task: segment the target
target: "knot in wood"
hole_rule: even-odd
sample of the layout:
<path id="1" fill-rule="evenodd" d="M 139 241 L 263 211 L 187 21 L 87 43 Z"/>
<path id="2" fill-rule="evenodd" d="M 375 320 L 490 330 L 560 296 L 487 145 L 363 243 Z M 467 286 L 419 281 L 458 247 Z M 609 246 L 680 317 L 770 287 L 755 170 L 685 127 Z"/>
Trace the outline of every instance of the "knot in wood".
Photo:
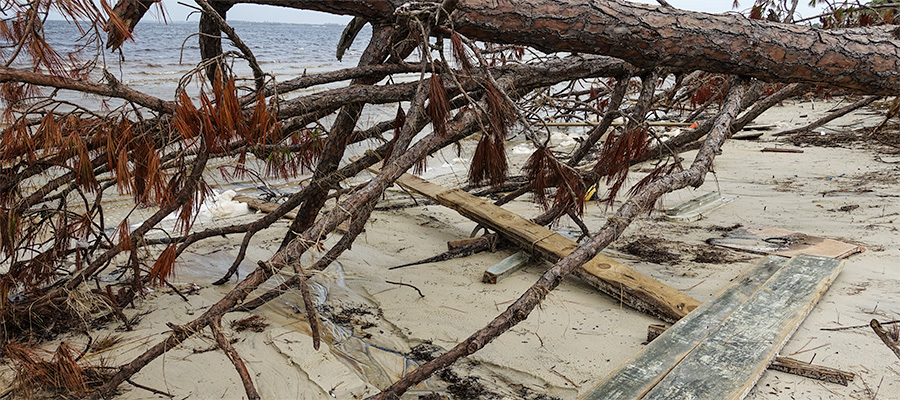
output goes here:
<path id="1" fill-rule="evenodd" d="M 519 310 L 515 312 L 515 317 L 517 321 L 522 321 L 526 319 L 528 315 L 529 314 L 522 310 Z"/>
<path id="2" fill-rule="evenodd" d="M 466 349 L 467 353 L 471 354 L 477 352 L 480 348 L 480 347 L 477 342 L 473 341 L 466 346 Z"/>

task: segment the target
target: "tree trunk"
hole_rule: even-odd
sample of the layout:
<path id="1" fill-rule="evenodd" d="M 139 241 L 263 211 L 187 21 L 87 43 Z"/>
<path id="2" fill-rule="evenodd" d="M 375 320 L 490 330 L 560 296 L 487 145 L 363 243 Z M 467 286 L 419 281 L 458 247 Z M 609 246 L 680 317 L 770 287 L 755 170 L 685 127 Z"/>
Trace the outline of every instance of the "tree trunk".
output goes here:
<path id="1" fill-rule="evenodd" d="M 710 14 L 614 0 L 526 0 L 513 2 L 489 0 L 461 0 L 453 15 L 453 28 L 473 39 L 497 43 L 526 45 L 548 52 L 568 51 L 606 55 L 622 59 L 642 68 L 662 66 L 685 71 L 698 70 L 755 77 L 765 81 L 800 82 L 838 86 L 869 94 L 893 95 L 900 91 L 900 43 L 896 29 L 889 26 L 827 30 L 752 19 L 732 14 Z M 246 3 L 273 5 L 364 17 L 371 21 L 393 21 L 400 12 L 395 12 L 406 0 L 251 0 Z"/>

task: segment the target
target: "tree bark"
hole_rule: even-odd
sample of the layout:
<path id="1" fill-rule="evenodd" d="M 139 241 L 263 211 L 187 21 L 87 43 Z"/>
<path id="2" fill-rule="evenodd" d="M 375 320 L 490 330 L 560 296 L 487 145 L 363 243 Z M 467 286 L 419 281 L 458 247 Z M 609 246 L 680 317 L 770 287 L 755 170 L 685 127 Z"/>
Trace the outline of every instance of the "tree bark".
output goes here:
<path id="1" fill-rule="evenodd" d="M 452 20 L 454 28 L 471 39 L 497 43 L 527 45 L 546 52 L 567 51 L 605 55 L 620 58 L 642 68 L 663 66 L 685 71 L 698 70 L 755 77 L 764 81 L 801 82 L 838 86 L 869 94 L 892 95 L 900 91 L 900 43 L 896 29 L 889 26 L 827 30 L 752 19 L 733 14 L 708 14 L 614 0 L 528 0 L 512 2 L 489 0 L 464 0 L 459 2 Z M 321 11 L 337 14 L 360 16 L 372 21 L 394 21 L 396 11 L 406 0 L 251 0 L 243 2 Z"/>

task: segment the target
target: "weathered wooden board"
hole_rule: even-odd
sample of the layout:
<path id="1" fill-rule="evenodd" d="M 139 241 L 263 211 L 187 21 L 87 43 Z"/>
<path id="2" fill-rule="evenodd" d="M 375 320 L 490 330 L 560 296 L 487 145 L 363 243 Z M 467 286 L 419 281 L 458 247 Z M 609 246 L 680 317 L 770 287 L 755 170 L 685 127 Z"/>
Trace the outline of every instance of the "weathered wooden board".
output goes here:
<path id="1" fill-rule="evenodd" d="M 499 263 L 494 265 L 484 272 L 482 282 L 492 284 L 496 284 L 501 279 L 522 268 L 531 258 L 528 253 L 521 251 L 506 258 Z"/>
<path id="2" fill-rule="evenodd" d="M 844 262 L 828 257 L 800 255 L 793 258 L 778 271 L 702 341 L 642 399 L 741 399 L 747 394 L 779 351 L 839 273 Z"/>
<path id="3" fill-rule="evenodd" d="M 733 199 L 728 199 L 723 197 L 717 192 L 711 192 L 690 200 L 677 206 L 665 210 L 665 218 L 670 221 L 681 222 L 689 222 L 698 220 L 708 215 L 714 211 L 733 201 Z"/>
<path id="4" fill-rule="evenodd" d="M 833 368 L 809 363 L 786 357 L 778 356 L 769 364 L 768 369 L 838 384 L 848 386 L 849 382 L 855 377 L 854 373 Z M 652 324 L 648 326 L 647 343 L 651 342 L 665 332 L 667 328 L 664 325 Z"/>
<path id="5" fill-rule="evenodd" d="M 850 372 L 844 371 L 838 369 L 812 364 L 797 360 L 785 357 L 776 357 L 767 368 L 769 369 L 829 382 L 846 386 L 854 379 L 855 374 Z"/>
<path id="6" fill-rule="evenodd" d="M 579 247 L 577 243 L 553 231 L 532 222 L 518 215 L 459 189 L 448 189 L 409 174 L 404 174 L 396 182 L 407 189 L 418 193 L 456 211 L 466 217 L 502 233 L 519 244 L 527 251 L 538 254 L 553 262 L 558 261 Z M 608 257 L 599 254 L 582 266 L 576 273 L 600 290 L 629 306 L 668 322 L 674 322 L 680 319 L 699 306 L 700 302 L 687 295 Z"/>
<path id="7" fill-rule="evenodd" d="M 272 212 L 280 206 L 279 204 L 241 195 L 236 195 L 233 200 L 247 204 L 249 208 L 268 213 Z M 349 220 L 346 220 L 339 225 L 335 230 L 341 234 L 346 234 L 349 230 Z M 290 219 L 296 219 L 296 212 L 291 211 L 284 214 L 281 218 Z"/>
<path id="8" fill-rule="evenodd" d="M 253 209 L 265 212 L 271 212 L 278 208 L 280 204 L 269 202 L 251 197 L 240 195 L 238 195 L 233 198 L 233 200 L 245 203 L 252 209 Z M 296 213 L 292 211 L 285 214 L 282 218 L 292 219 L 296 218 Z"/>
<path id="9" fill-rule="evenodd" d="M 844 258 L 850 255 L 863 251 L 862 247 L 852 244 L 773 227 L 753 226 L 749 226 L 726 233 L 724 238 L 714 238 L 707 240 L 711 244 L 759 254 L 772 254 L 790 257 L 800 254 L 806 254 L 837 258 Z"/>
<path id="10" fill-rule="evenodd" d="M 611 374 L 592 390 L 585 395 L 584 400 L 598 400 L 635 399 L 640 398 L 650 390 L 721 323 L 752 295 L 764 283 L 780 268 L 787 262 L 787 258 L 771 256 L 764 259 L 741 276 L 710 300 L 704 303 L 690 314 L 669 328 L 629 361 Z"/>

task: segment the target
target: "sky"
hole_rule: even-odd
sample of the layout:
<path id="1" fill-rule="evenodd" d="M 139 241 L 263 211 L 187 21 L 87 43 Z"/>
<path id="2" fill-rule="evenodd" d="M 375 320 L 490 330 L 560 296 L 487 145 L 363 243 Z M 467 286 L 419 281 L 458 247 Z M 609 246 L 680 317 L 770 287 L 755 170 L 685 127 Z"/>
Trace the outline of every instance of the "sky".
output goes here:
<path id="1" fill-rule="evenodd" d="M 318 24 L 334 23 L 339 24 L 345 24 L 349 21 L 350 17 L 316 12 L 312 11 L 296 10 L 281 7 L 241 4 L 233 7 L 228 13 L 228 19 L 232 20 Z M 713 12 L 741 11 L 747 9 L 753 4 L 753 0 L 740 0 L 740 7 L 736 10 L 732 9 L 733 0 L 667 0 L 671 5 L 677 8 L 696 11 Z M 189 16 L 191 9 L 177 3 L 179 0 L 162 0 L 170 20 L 175 21 L 184 21 L 188 20 L 195 21 L 199 19 L 196 13 Z M 807 0 L 801 0 L 801 4 L 797 12 L 804 17 L 815 15 L 815 11 L 806 5 Z M 185 0 L 186 4 L 192 2 Z M 645 0 L 641 2 L 649 2 Z"/>

